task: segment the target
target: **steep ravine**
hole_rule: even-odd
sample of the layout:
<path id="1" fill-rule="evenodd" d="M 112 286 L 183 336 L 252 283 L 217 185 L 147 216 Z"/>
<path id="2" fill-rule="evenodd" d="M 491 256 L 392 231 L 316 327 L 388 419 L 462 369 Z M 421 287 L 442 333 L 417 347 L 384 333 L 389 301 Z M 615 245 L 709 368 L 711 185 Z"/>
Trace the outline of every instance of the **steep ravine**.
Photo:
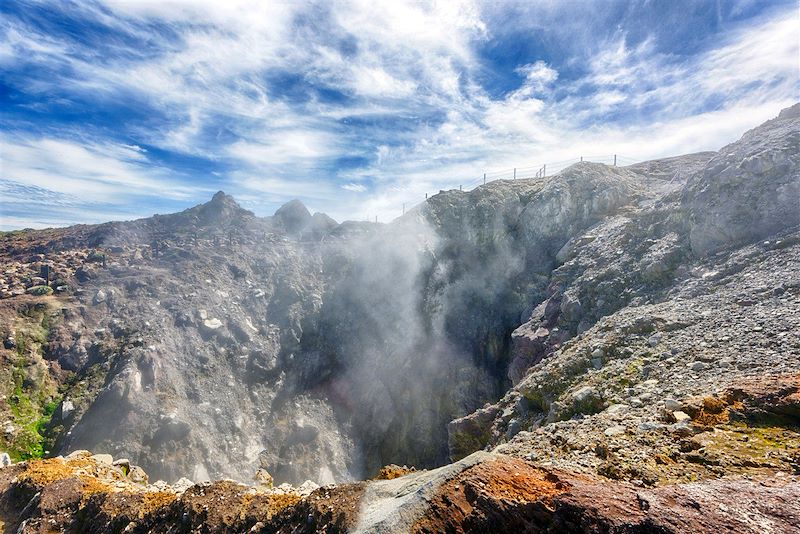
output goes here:
<path id="1" fill-rule="evenodd" d="M 554 179 L 496 182 L 471 192 L 445 191 L 391 225 L 319 226 L 320 216 L 313 217 L 295 202 L 268 219 L 256 219 L 221 192 L 209 203 L 180 214 L 89 228 L 41 243 L 34 241 L 12 252 L 23 259 L 33 249 L 45 251 L 44 261 L 82 247 L 103 255 L 104 262 L 75 261 L 70 274 L 75 305 L 63 307 L 42 358 L 77 375 L 62 395 L 78 408 L 58 421 L 57 450 L 100 449 L 128 456 L 158 478 L 233 476 L 245 480 L 262 464 L 280 481 L 338 481 L 367 476 L 389 462 L 428 468 L 448 462 L 447 423 L 498 399 L 508 389 L 513 332 L 547 296 L 559 246 L 590 225 L 645 196 L 648 178 L 623 170 L 589 163 L 575 166 Z M 544 212 L 559 221 L 534 234 L 523 229 Z"/>
<path id="2" fill-rule="evenodd" d="M 6 349 L 16 352 L 24 312 L 32 303 L 47 304 L 47 332 L 36 330 L 38 341 L 29 352 L 20 384 L 44 371 L 54 392 L 41 405 L 59 400 L 46 434 L 56 441 L 50 456 L 82 448 L 125 458 L 144 469 L 152 479 L 197 481 L 229 477 L 248 482 L 258 469 L 267 470 L 276 482 L 330 484 L 371 477 L 389 462 L 425 468 L 443 467 L 399 479 L 340 486 L 294 507 L 262 487 L 256 497 L 272 504 L 249 512 L 250 492 L 234 485 L 212 486 L 241 505 L 242 529 L 263 522 L 285 506 L 291 507 L 263 532 L 291 529 L 297 515 L 310 525 L 361 531 L 455 531 L 525 524 L 666 525 L 658 500 L 705 493 L 704 481 L 730 473 L 758 477 L 781 501 L 797 481 L 770 478 L 798 472 L 799 440 L 796 378 L 800 372 L 800 104 L 716 153 L 700 153 L 620 168 L 583 162 L 545 179 L 493 182 L 469 192 L 443 191 L 389 225 L 335 222 L 292 201 L 271 217 L 259 219 L 221 192 L 205 204 L 174 214 L 136 221 L 3 235 L 3 256 L 10 288 L 41 282 L 34 279 L 47 264 L 61 282 L 53 295 L 15 295 L 3 301 Z M 169 494 L 140 528 L 157 528 L 160 518 L 193 514 L 209 487 Z M 14 485 L 14 499 L 31 499 L 51 475 L 15 467 L 28 486 Z M 98 469 L 98 477 L 117 477 L 80 455 L 56 468 L 65 481 L 74 469 Z M 102 494 L 85 510 L 101 524 L 121 518 Z M 632 511 L 612 513 L 581 498 L 580 488 Z M 652 511 L 642 505 L 635 488 L 698 483 L 649 493 Z M 752 483 L 734 481 L 719 490 L 759 493 Z M 525 481 L 495 486 L 493 477 L 525 472 Z M 13 421 L 6 444 L 23 443 Z M 126 474 L 124 489 L 139 495 Z M 458 510 L 448 517 L 451 493 Z"/>

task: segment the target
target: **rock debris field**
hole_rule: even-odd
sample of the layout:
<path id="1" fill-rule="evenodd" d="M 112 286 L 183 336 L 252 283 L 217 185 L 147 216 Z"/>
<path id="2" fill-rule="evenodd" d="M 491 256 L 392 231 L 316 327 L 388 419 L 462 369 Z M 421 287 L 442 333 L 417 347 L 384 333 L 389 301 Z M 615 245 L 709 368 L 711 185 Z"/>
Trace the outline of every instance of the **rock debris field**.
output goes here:
<path id="1" fill-rule="evenodd" d="M 256 217 L 223 192 L 183 212 L 124 222 L 0 234 L 0 521 L 4 532 L 400 533 L 405 532 L 800 533 L 800 103 L 720 149 L 620 167 L 581 162 L 547 178 L 494 181 L 470 191 L 441 191 L 390 224 L 335 221 L 292 200 L 270 217 Z"/>

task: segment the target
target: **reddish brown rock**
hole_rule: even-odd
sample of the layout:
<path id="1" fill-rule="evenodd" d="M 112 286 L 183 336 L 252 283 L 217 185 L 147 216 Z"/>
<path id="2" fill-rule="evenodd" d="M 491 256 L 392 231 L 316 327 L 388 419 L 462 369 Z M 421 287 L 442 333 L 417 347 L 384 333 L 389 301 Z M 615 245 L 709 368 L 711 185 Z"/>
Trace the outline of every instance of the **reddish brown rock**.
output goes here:
<path id="1" fill-rule="evenodd" d="M 671 485 L 646 490 L 630 484 L 542 469 L 520 460 L 502 458 L 473 466 L 440 488 L 424 515 L 414 524 L 414 532 L 423 533 L 445 532 L 459 533 L 504 532 L 661 533 L 737 532 L 744 533 L 779 532 L 783 533 L 800 532 L 800 479 L 789 475 L 754 480 L 730 478 L 687 484 Z"/>

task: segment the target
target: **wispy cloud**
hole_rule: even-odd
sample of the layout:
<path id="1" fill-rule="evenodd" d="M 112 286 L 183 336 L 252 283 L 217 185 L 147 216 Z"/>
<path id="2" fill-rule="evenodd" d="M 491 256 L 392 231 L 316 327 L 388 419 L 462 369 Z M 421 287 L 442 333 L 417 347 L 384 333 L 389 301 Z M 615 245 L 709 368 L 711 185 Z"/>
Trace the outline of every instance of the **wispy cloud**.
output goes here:
<path id="1" fill-rule="evenodd" d="M 338 218 L 391 217 L 428 194 L 479 177 L 483 171 L 602 153 L 621 153 L 642 159 L 719 147 L 798 98 L 798 21 L 793 3 L 766 6 L 743 2 L 726 4 L 723 10 L 689 10 L 633 0 L 599 3 L 503 3 L 340 0 L 333 2 L 198 1 L 8 4 L 0 29 L 0 61 L 11 86 L 2 133 L 3 179 L 17 187 L 34 187 L 105 206 L 95 213 L 128 215 L 133 193 L 143 212 L 195 202 L 220 187 L 245 199 L 250 208 L 265 214 L 294 196 Z M 72 206 L 62 223 L 89 219 Z M 17 196 L 4 201 L 4 225 L 9 226 L 8 205 L 21 202 Z M 31 206 L 31 219 L 48 219 L 37 215 L 49 208 Z M 14 225 L 25 218 L 14 214 Z"/>
<path id="2" fill-rule="evenodd" d="M 104 202 L 123 201 L 130 196 L 155 196 L 176 199 L 192 198 L 196 191 L 192 186 L 173 179 L 166 170 L 152 167 L 140 148 L 127 145 L 80 143 L 50 138 L 34 138 L 4 135 L 0 139 L 3 149 L 3 178 L 8 181 L 36 187 L 90 201 Z"/>

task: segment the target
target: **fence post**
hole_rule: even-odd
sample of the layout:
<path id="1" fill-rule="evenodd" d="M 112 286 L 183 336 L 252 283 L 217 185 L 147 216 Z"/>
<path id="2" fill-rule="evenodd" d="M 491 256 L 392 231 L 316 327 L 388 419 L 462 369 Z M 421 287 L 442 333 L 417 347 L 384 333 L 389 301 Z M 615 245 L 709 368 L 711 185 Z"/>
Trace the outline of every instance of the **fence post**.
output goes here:
<path id="1" fill-rule="evenodd" d="M 463 186 L 461 184 L 459 187 L 460 192 L 461 191 L 463 190 Z"/>
<path id="2" fill-rule="evenodd" d="M 428 193 L 425 193 L 425 198 L 427 201 L 428 197 Z"/>
<path id="3" fill-rule="evenodd" d="M 484 173 L 483 176 L 483 183 L 485 186 L 486 182 L 486 173 Z"/>
<path id="4" fill-rule="evenodd" d="M 583 162 L 583 156 L 580 157 L 580 162 Z"/>
<path id="5" fill-rule="evenodd" d="M 617 157 L 615 153 L 614 158 L 614 164 L 612 165 L 616 166 L 617 164 Z"/>
<path id="6" fill-rule="evenodd" d="M 543 165 L 543 177 L 546 177 L 546 165 L 547 164 Z"/>
<path id="7" fill-rule="evenodd" d="M 516 168 L 514 168 L 513 173 L 513 178 L 515 181 L 516 177 Z"/>

